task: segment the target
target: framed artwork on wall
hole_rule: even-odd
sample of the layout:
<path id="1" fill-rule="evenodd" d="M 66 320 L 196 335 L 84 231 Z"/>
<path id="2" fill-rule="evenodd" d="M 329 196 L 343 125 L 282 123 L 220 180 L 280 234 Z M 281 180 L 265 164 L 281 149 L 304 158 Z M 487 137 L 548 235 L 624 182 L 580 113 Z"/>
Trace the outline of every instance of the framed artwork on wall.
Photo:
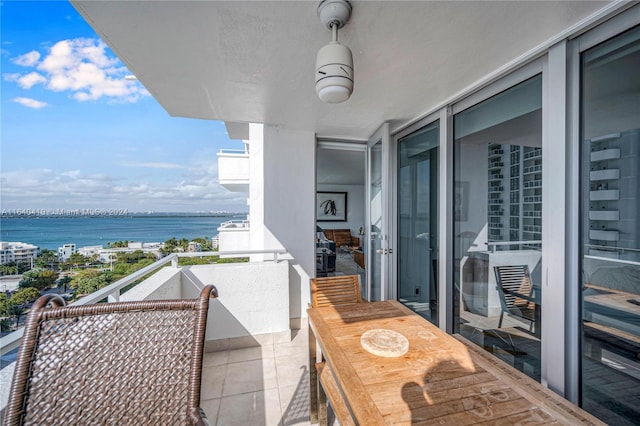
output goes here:
<path id="1" fill-rule="evenodd" d="M 316 216 L 318 222 L 322 221 L 326 222 L 331 221 L 347 221 L 347 192 L 317 192 L 316 201 Z"/>

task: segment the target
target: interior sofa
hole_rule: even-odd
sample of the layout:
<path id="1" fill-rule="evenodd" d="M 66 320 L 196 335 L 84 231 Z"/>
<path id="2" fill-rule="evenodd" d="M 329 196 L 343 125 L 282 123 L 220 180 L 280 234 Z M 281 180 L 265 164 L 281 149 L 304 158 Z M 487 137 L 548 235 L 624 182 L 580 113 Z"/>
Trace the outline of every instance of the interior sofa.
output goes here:
<path id="1" fill-rule="evenodd" d="M 351 229 L 323 229 L 324 233 L 327 239 L 335 242 L 336 247 L 346 246 L 353 247 L 360 247 L 360 241 L 359 237 L 353 236 L 351 234 Z"/>

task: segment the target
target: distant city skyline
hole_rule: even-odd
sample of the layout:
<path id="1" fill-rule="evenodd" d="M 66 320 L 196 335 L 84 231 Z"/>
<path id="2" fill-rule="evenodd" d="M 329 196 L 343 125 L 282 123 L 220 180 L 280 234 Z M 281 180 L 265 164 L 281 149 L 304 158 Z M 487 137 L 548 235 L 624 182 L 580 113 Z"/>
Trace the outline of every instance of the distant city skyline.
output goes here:
<path id="1" fill-rule="evenodd" d="M 5 1 L 0 3 L 1 35 L 0 57 L 2 69 L 1 84 L 0 208 L 45 210 L 58 209 L 123 209 L 133 212 L 156 211 L 167 212 L 246 211 L 246 196 L 228 191 L 217 183 L 217 152 L 222 148 L 242 148 L 241 141 L 230 141 L 223 122 L 170 117 L 138 81 L 124 79 L 131 73 L 96 34 L 68 2 Z"/>

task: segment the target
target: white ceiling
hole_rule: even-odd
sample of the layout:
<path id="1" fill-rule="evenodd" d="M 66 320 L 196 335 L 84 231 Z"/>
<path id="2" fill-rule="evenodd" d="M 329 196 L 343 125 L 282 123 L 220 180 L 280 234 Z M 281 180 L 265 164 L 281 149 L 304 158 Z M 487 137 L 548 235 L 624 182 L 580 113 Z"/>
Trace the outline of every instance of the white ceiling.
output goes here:
<path id="1" fill-rule="evenodd" d="M 316 51 L 330 40 L 330 33 L 319 22 L 316 12 L 319 1 L 146 1 L 72 0 L 73 4 L 97 32 L 171 115 L 240 122 L 260 122 L 313 131 L 323 137 L 366 139 L 386 120 L 397 124 L 414 119 L 480 79 L 607 5 L 610 1 L 409 1 L 352 1 L 353 9 L 351 20 L 339 33 L 340 41 L 351 48 L 354 56 L 355 86 L 353 97 L 343 104 L 324 104 L 316 98 L 314 87 L 314 71 Z"/>

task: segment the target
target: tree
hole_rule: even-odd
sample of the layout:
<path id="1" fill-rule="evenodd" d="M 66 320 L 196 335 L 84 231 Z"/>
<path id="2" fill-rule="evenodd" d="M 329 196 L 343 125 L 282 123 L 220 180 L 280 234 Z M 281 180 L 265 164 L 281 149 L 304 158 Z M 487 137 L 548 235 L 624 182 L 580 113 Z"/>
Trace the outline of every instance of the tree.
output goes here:
<path id="1" fill-rule="evenodd" d="M 78 293 L 83 295 L 92 293 L 108 285 L 111 281 L 109 274 L 102 272 L 97 269 L 85 269 L 87 270 L 80 271 L 72 280 L 69 285 L 72 288 L 76 289 Z"/>
<path id="2" fill-rule="evenodd" d="M 89 259 L 81 253 L 76 252 L 72 254 L 71 254 L 69 258 L 66 262 L 67 265 L 71 267 L 77 267 L 81 265 L 83 265 L 83 266 L 87 264 Z"/>
<path id="3" fill-rule="evenodd" d="M 16 262 L 7 262 L 9 263 L 0 266 L 0 275 L 13 275 L 17 274 L 18 269 L 15 263 Z"/>
<path id="4" fill-rule="evenodd" d="M 61 278 L 57 281 L 58 285 L 58 287 L 63 289 L 63 293 L 66 293 L 67 291 L 67 287 L 72 280 L 72 278 L 68 275 Z"/>
<path id="5" fill-rule="evenodd" d="M 6 293 L 2 292 L 4 293 L 0 293 L 0 316 L 5 317 L 11 316 L 12 314 L 12 306 L 14 302 L 12 301 L 10 297 L 8 297 Z"/>
<path id="6" fill-rule="evenodd" d="M 128 246 L 128 241 L 116 241 L 114 242 L 108 242 L 107 245 L 108 248 L 127 248 Z"/>
<path id="7" fill-rule="evenodd" d="M 19 287 L 22 288 L 33 287 L 39 290 L 44 290 L 53 287 L 58 277 L 58 273 L 55 271 L 40 268 L 36 268 L 32 270 L 27 272 L 22 275 L 22 279 L 19 284 Z"/>
<path id="8" fill-rule="evenodd" d="M 202 250 L 203 251 L 212 251 L 212 243 L 210 239 L 202 238 L 196 238 L 192 240 L 197 243 L 201 244 Z"/>
<path id="9" fill-rule="evenodd" d="M 23 288 L 18 290 L 12 295 L 11 299 L 15 304 L 19 304 L 23 305 L 26 303 L 34 301 L 40 296 L 40 292 L 35 288 L 31 287 L 26 287 L 28 288 Z"/>
<path id="10" fill-rule="evenodd" d="M 58 253 L 52 250 L 48 249 L 42 249 L 36 259 L 35 263 L 36 267 L 43 268 L 54 269 L 58 269 L 59 265 L 59 260 Z"/>
<path id="11" fill-rule="evenodd" d="M 25 311 L 25 304 L 34 300 L 40 296 L 40 292 L 36 288 L 29 287 L 17 290 L 9 299 L 4 293 L 0 294 L 0 308 L 3 316 L 12 316 L 16 318 L 16 327 L 18 326 L 21 317 Z"/>

